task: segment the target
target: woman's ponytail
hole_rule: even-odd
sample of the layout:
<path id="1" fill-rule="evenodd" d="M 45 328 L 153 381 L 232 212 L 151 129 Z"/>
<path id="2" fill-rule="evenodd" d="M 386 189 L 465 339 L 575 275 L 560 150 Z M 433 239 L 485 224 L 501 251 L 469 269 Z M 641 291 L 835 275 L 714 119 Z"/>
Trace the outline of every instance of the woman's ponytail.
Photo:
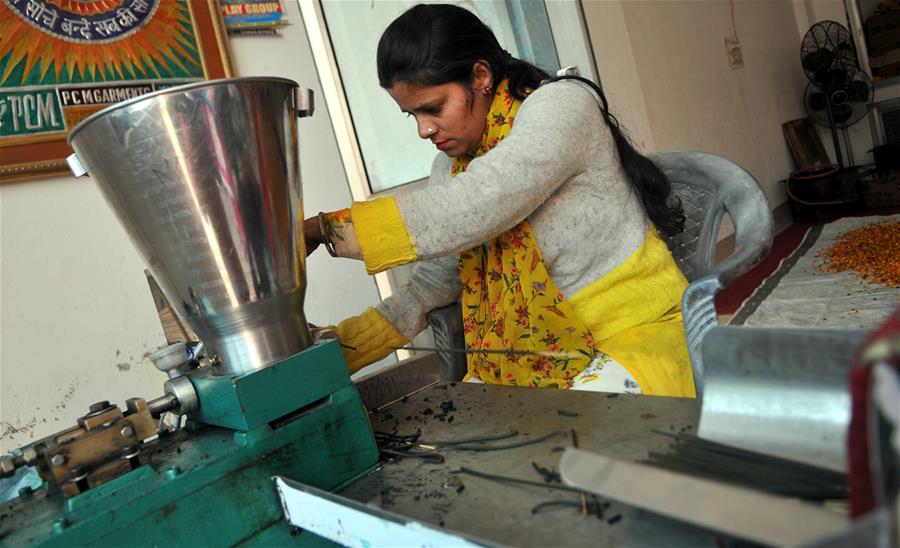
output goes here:
<path id="1" fill-rule="evenodd" d="M 649 159 L 638 152 L 623 133 L 615 116 L 609 112 L 607 99 L 601 88 L 593 82 L 580 76 L 566 75 L 554 77 L 544 81 L 544 83 L 568 79 L 578 81 L 590 86 L 599 97 L 601 113 L 612 134 L 623 170 L 633 190 L 640 198 L 650 220 L 665 236 L 672 236 L 683 231 L 685 218 L 680 200 L 672 191 L 671 183 L 663 172 Z"/>

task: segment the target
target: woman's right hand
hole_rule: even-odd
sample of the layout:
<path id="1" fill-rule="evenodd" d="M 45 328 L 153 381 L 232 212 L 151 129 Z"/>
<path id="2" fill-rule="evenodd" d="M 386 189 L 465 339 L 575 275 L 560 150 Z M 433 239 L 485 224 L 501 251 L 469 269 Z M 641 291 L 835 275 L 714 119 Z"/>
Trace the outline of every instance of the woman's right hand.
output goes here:
<path id="1" fill-rule="evenodd" d="M 303 227 L 306 251 L 306 255 L 307 257 L 316 250 L 323 240 L 323 236 L 321 233 L 320 225 L 318 215 L 304 220 Z"/>
<path id="2" fill-rule="evenodd" d="M 307 257 L 322 244 L 332 257 L 341 257 L 357 259 L 362 259 L 361 251 L 350 218 L 350 209 L 346 209 L 335 212 L 324 213 L 305 219 L 303 226 Z"/>

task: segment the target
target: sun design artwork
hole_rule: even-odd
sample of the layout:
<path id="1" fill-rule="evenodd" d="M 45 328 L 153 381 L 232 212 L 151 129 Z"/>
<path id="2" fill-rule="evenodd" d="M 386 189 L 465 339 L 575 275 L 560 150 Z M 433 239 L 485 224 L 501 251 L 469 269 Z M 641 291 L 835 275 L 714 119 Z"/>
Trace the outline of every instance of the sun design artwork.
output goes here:
<path id="1" fill-rule="evenodd" d="M 193 29 L 190 8 L 186 1 L 166 0 L 0 0 L 0 86 L 13 87 L 58 84 L 204 77 Z"/>

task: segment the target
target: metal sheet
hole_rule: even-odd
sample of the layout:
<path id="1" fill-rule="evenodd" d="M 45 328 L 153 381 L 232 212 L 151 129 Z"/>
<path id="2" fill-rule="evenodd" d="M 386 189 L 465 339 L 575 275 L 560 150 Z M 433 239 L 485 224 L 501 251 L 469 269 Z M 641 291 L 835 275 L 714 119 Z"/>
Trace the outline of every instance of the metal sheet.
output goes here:
<path id="1" fill-rule="evenodd" d="M 275 477 L 276 487 L 289 524 L 345 546 L 362 548 L 403 546 L 412 547 L 452 546 L 459 547 L 485 546 L 485 542 L 476 542 L 459 534 L 455 534 L 376 508 L 369 507 L 343 497 L 281 477 Z"/>
<path id="2" fill-rule="evenodd" d="M 384 406 L 397 401 L 428 386 L 435 384 L 440 380 L 440 366 L 439 357 L 433 353 L 429 353 L 406 360 L 378 372 L 355 381 L 364 405 L 370 410 L 376 410 Z"/>
<path id="3" fill-rule="evenodd" d="M 778 328 L 716 327 L 705 337 L 702 348 L 705 371 L 705 389 L 699 431 L 700 436 L 714 441 L 842 471 L 846 470 L 845 455 L 845 437 L 850 415 L 850 400 L 847 386 L 849 370 L 855 354 L 865 335 L 865 330 L 826 328 Z"/>
<path id="4" fill-rule="evenodd" d="M 698 412 L 695 400 L 507 387 L 464 383 L 437 383 L 371 415 L 373 430 L 409 434 L 421 428 L 423 440 L 451 440 L 518 430 L 517 440 L 535 438 L 557 430 L 568 433 L 535 445 L 490 453 L 440 450 L 447 460 L 442 464 L 431 464 L 411 459 L 385 464 L 381 469 L 345 488 L 340 494 L 358 502 L 498 544 L 526 546 L 587 545 L 640 545 L 693 546 L 711 544 L 710 534 L 699 529 L 615 503 L 604 510 L 604 519 L 582 514 L 578 508 L 560 508 L 532 515 L 534 505 L 548 500 L 580 501 L 579 495 L 546 489 L 499 483 L 459 473 L 460 466 L 541 482 L 531 463 L 556 469 L 564 447 L 571 446 L 571 429 L 576 432 L 580 446 L 593 451 L 602 450 L 628 460 L 644 459 L 650 451 L 663 451 L 669 441 L 651 430 L 692 431 Z M 439 419 L 442 403 L 451 401 L 456 410 Z"/>
<path id="5" fill-rule="evenodd" d="M 770 545 L 793 546 L 836 532 L 845 524 L 846 518 L 824 507 L 672 472 L 655 467 L 622 461 L 576 449 L 566 449 L 560 464 L 560 473 L 564 483 L 604 497 L 743 539 Z"/>

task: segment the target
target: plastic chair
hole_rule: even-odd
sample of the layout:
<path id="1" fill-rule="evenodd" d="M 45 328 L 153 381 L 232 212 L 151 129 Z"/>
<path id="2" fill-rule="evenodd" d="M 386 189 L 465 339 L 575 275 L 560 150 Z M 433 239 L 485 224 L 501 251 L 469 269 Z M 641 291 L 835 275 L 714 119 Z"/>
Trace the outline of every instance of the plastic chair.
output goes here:
<path id="1" fill-rule="evenodd" d="M 714 301 L 715 294 L 757 265 L 770 251 L 773 235 L 773 216 L 764 194 L 753 176 L 739 166 L 726 159 L 709 153 L 689 151 L 672 151 L 652 154 L 648 156 L 670 179 L 674 191 L 681 200 L 686 218 L 684 232 L 666 240 L 675 259 L 690 283 L 682 298 L 682 311 L 697 396 L 702 398 L 704 373 L 700 344 L 707 333 L 719 324 Z M 731 217 L 735 233 L 735 252 L 716 266 L 715 261 L 717 239 L 722 220 L 726 212 Z"/>
<path id="2" fill-rule="evenodd" d="M 743 169 L 725 158 L 702 152 L 672 151 L 652 154 L 648 156 L 667 175 L 677 196 L 681 199 L 686 219 L 684 232 L 666 240 L 676 261 L 691 283 L 682 297 L 682 310 L 697 394 L 701 398 L 703 383 L 703 368 L 700 345 L 703 338 L 718 322 L 714 301 L 715 294 L 751 269 L 765 257 L 771 246 L 773 231 L 773 216 L 764 195 L 755 179 Z M 428 313 L 428 323 L 432 326 L 436 346 L 440 348 L 464 348 L 460 303 L 455 303 Z M 715 264 L 717 238 L 725 212 L 731 217 L 735 230 L 736 252 L 719 264 Z M 445 380 L 460 380 L 466 372 L 466 358 L 464 354 L 443 353 L 441 357 L 441 374 Z"/>

